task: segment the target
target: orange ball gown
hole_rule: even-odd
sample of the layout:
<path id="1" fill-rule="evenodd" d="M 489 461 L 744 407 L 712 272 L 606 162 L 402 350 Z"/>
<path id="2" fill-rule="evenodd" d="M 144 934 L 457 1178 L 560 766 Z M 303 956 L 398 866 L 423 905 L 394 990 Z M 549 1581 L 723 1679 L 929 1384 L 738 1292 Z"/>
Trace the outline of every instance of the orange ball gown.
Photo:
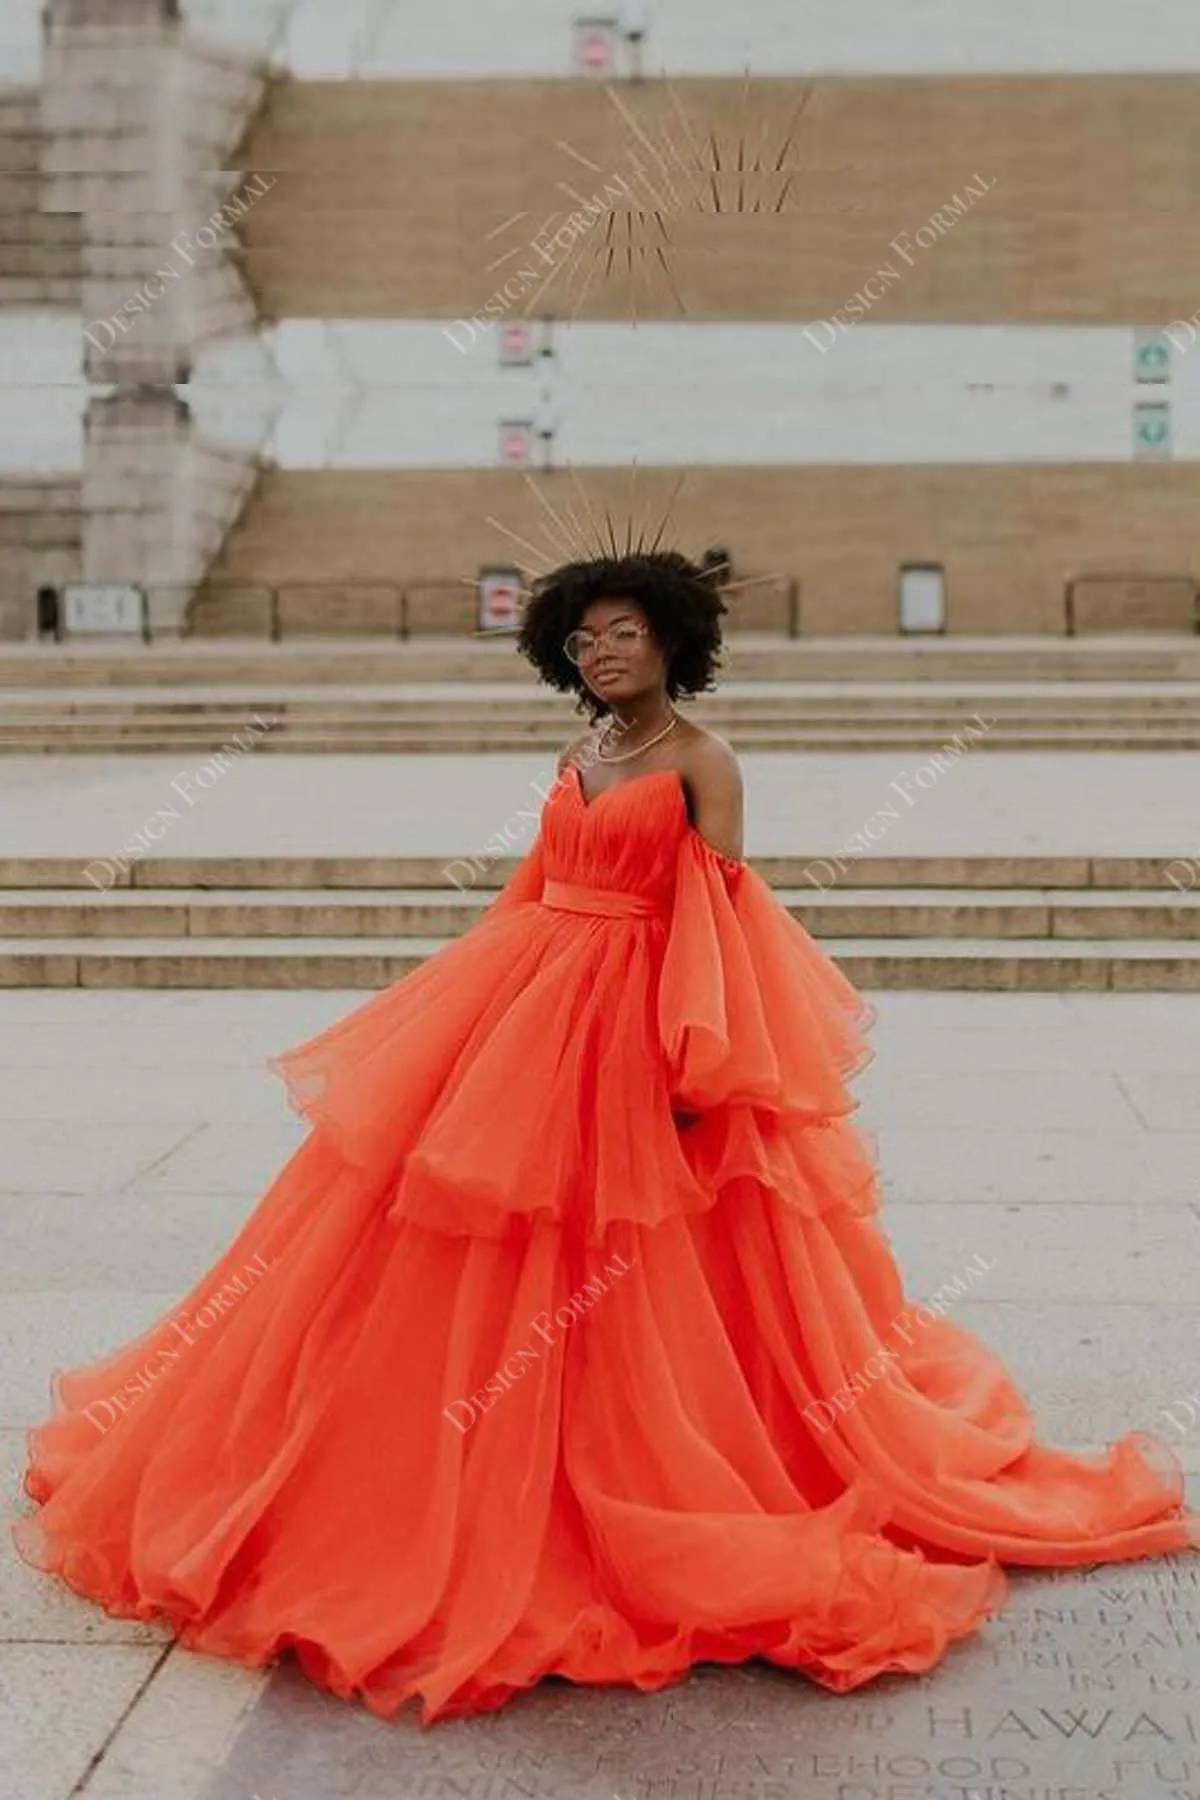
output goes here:
<path id="1" fill-rule="evenodd" d="M 269 1060 L 311 1128 L 221 1259 L 166 1318 L 103 1361 L 55 1375 L 53 1415 L 30 1433 L 26 1491 L 38 1505 L 13 1528 L 21 1554 L 117 1616 L 166 1621 L 187 1646 L 261 1667 L 290 1647 L 312 1681 L 387 1718 L 415 1698 L 423 1721 L 495 1708 L 545 1676 L 658 1689 L 698 1662 L 764 1658 L 844 1692 L 886 1671 L 924 1672 L 1005 1600 L 1004 1564 L 1069 1566 L 1156 1555 L 1200 1542 L 1175 1458 L 1151 1436 L 1129 1435 L 1092 1459 L 1039 1445 L 1027 1405 L 1003 1365 L 939 1306 L 909 1302 L 879 1223 L 875 1166 L 851 1122 L 847 1080 L 863 1063 L 870 1008 L 748 865 L 721 856 L 693 829 L 677 773 L 641 773 L 589 801 L 571 768 L 547 798 L 536 841 L 494 904 L 464 936 L 318 1035 Z"/>

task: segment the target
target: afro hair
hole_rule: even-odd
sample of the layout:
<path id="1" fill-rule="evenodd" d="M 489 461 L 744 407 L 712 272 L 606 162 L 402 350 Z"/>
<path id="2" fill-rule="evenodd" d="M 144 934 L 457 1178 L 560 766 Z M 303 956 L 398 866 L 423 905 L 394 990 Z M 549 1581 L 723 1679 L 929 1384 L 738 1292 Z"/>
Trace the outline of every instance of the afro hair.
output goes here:
<path id="1" fill-rule="evenodd" d="M 666 688 L 669 699 L 694 695 L 713 687 L 720 662 L 722 615 L 727 611 L 714 575 L 705 572 L 678 551 L 655 551 L 569 563 L 536 580 L 523 616 L 516 646 L 547 684 L 562 692 L 575 692 L 593 722 L 609 712 L 609 706 L 589 689 L 580 670 L 566 655 L 563 644 L 591 603 L 603 599 L 630 599 L 641 609 L 666 659 Z"/>

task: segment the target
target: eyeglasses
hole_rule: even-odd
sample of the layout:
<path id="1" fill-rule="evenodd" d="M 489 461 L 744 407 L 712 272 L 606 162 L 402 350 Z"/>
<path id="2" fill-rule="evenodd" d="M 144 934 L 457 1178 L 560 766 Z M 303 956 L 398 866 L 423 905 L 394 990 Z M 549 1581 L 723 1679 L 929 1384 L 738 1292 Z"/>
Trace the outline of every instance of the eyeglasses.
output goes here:
<path id="1" fill-rule="evenodd" d="M 648 635 L 648 626 L 627 621 L 615 624 L 597 633 L 584 629 L 573 630 L 564 641 L 563 647 L 565 655 L 577 666 L 592 660 L 603 646 L 618 652 L 631 652 L 641 637 Z"/>

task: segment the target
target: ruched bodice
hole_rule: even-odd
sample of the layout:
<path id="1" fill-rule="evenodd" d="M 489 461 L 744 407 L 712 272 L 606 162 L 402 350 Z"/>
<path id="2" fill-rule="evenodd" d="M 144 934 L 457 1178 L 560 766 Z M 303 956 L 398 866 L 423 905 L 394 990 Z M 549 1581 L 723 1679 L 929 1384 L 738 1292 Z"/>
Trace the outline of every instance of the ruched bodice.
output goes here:
<path id="1" fill-rule="evenodd" d="M 544 811 L 541 832 L 544 873 L 547 879 L 637 894 L 663 912 L 669 909 L 674 887 L 680 845 L 692 830 L 681 776 L 674 770 L 661 770 L 626 778 L 587 801 L 579 769 L 569 765 L 552 788 Z"/>

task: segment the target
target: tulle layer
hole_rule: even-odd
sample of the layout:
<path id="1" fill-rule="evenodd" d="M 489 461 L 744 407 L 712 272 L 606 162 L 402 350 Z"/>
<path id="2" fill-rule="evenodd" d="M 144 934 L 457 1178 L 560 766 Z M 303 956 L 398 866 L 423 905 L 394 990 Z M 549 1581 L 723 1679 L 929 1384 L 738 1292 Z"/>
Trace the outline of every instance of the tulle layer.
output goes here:
<path id="1" fill-rule="evenodd" d="M 689 832 L 681 847 L 658 997 L 659 1036 L 669 1065 L 672 1092 L 681 1102 L 706 1109 L 743 1101 L 821 1121 L 853 1110 L 845 1083 L 869 1060 L 865 1037 L 874 1011 L 750 867 L 719 856 L 697 832 Z"/>
<path id="2" fill-rule="evenodd" d="M 527 1221 L 501 1241 L 389 1221 L 379 1195 L 314 1134 L 289 1162 L 212 1282 L 253 1266 L 266 1269 L 203 1333 L 195 1321 L 215 1289 L 205 1282 L 172 1317 L 101 1368 L 60 1378 L 58 1414 L 31 1435 L 29 1490 L 42 1506 L 17 1526 L 20 1553 L 120 1617 L 167 1620 L 187 1645 L 261 1667 L 291 1647 L 314 1680 L 387 1716 L 417 1699 L 425 1719 L 494 1707 L 547 1674 L 655 1688 L 680 1677 L 696 1661 L 762 1656 L 841 1692 L 890 1670 L 922 1672 L 1003 1602 L 1003 1563 L 1089 1563 L 1175 1550 L 1197 1535 L 1182 1513 L 1179 1470 L 1132 1438 L 1090 1462 L 1036 1446 L 1026 1408 L 1000 1364 L 945 1319 L 900 1336 L 903 1297 L 882 1235 L 847 1207 L 804 1216 L 748 1182 L 733 1201 L 650 1228 L 614 1223 L 600 1252 L 546 1221 Z M 146 1368 L 181 1316 L 197 1341 L 99 1432 L 97 1404 Z M 887 1369 L 847 1406 L 821 1404 L 884 1352 Z"/>
<path id="3" fill-rule="evenodd" d="M 864 1061 L 869 1008 L 749 869 L 720 856 L 684 824 L 678 779 L 658 774 L 584 807 L 578 786 L 548 808 L 548 829 L 481 924 L 414 973 L 272 1063 L 311 1128 L 219 1263 L 152 1329 L 101 1362 L 55 1376 L 54 1413 L 30 1434 L 26 1490 L 39 1507 L 14 1528 L 19 1553 L 120 1617 L 167 1620 L 188 1645 L 260 1667 L 291 1647 L 313 1680 L 388 1717 L 412 1699 L 427 1719 L 494 1707 L 547 1674 L 654 1689 L 695 1663 L 763 1656 L 840 1692 L 888 1671 L 922 1672 L 999 1606 L 1006 1590 L 1001 1564 L 1086 1564 L 1169 1552 L 1200 1540 L 1167 1446 L 1133 1434 L 1091 1460 L 1039 1446 L 1025 1401 L 1000 1362 L 936 1308 L 909 1305 L 878 1221 L 874 1158 L 853 1125 L 846 1081 Z"/>
<path id="4" fill-rule="evenodd" d="M 873 1151 L 850 1125 L 849 1077 L 864 1063 L 871 1010 L 750 869 L 722 858 L 694 831 L 681 840 L 671 884 L 654 913 L 582 912 L 538 904 L 544 881 L 540 848 L 530 855 L 480 926 L 417 971 L 314 1038 L 271 1059 L 295 1106 L 363 1176 L 389 1189 L 390 1214 L 437 1229 L 495 1238 L 530 1217 L 569 1225 L 600 1242 L 614 1220 L 650 1225 L 711 1206 L 736 1182 L 753 1178 L 786 1205 L 808 1213 L 852 1200 L 863 1211 L 878 1204 Z"/>

